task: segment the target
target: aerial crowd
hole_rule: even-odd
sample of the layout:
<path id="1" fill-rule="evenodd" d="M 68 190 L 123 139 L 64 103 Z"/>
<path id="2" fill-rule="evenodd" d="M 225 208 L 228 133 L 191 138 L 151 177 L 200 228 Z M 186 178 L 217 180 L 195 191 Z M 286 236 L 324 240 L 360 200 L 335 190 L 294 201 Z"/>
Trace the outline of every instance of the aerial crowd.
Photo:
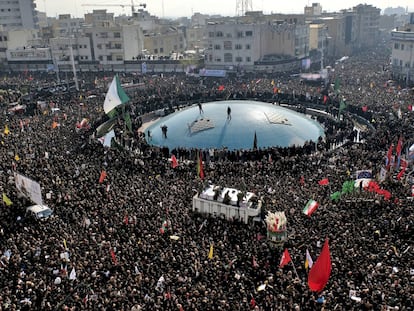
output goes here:
<path id="1" fill-rule="evenodd" d="M 414 310 L 414 219 L 410 172 L 412 167 L 408 149 L 414 142 L 413 114 L 414 92 L 403 82 L 393 81 L 387 67 L 389 55 L 385 49 L 380 48 L 350 57 L 347 61 L 335 65 L 327 85 L 312 85 L 287 74 L 239 75 L 218 79 L 193 77 L 182 74 L 145 75 L 118 74 L 122 82 L 139 81 L 139 87 L 128 92 L 133 131 L 128 132 L 121 118 L 115 128 L 117 145 L 109 149 L 91 137 L 92 132 L 105 118 L 102 105 L 107 85 L 115 73 L 79 73 L 81 92 L 57 92 L 28 100 L 46 102 L 29 112 L 9 114 L 9 104 L 24 100 L 23 88 L 30 94 L 54 81 L 55 76 L 37 73 L 4 73 L 0 80 L 1 95 L 0 112 L 0 190 L 5 196 L 0 211 L 0 310 L 233 310 Z M 168 113 L 204 102 L 243 98 L 291 105 L 294 109 L 305 112 L 310 107 L 327 112 L 327 116 L 313 116 L 323 125 L 326 135 L 316 142 L 308 142 L 303 146 L 260 148 L 256 150 L 201 149 L 204 179 L 197 172 L 197 160 L 201 150 L 151 146 L 147 132 L 141 128 L 159 108 Z M 287 218 L 287 240 L 281 245 L 273 245 L 266 240 L 266 226 L 261 221 L 248 223 L 192 213 L 192 197 L 210 183 L 254 192 L 260 197 L 267 211 L 284 211 Z M 40 184 L 44 203 L 54 211 L 53 217 L 39 222 L 26 214 L 26 207 L 33 203 L 16 191 L 13 172 L 19 172 Z M 308 272 L 304 265 L 306 250 L 316 261 L 327 238 L 329 242 L 332 268 L 329 280 L 322 292 L 312 292 L 307 284 Z M 384 197 L 360 187 L 334 200 L 330 197 L 360 170 L 370 171 L 374 180 L 392 196 Z M 402 178 L 398 179 L 397 159 L 386 167 L 387 153 L 391 145 L 393 160 L 399 139 L 403 142 L 401 155 L 408 163 Z M 320 207 L 309 217 L 301 212 L 309 198 L 317 201 Z M 286 248 L 293 260 L 281 269 L 280 260 Z M 90 129 L 77 129 L 75 125 L 85 118 L 89 120 Z M 173 153 L 179 165 L 173 168 L 170 160 Z M 378 177 L 385 168 L 386 176 Z M 330 181 L 321 185 L 322 179 Z"/>

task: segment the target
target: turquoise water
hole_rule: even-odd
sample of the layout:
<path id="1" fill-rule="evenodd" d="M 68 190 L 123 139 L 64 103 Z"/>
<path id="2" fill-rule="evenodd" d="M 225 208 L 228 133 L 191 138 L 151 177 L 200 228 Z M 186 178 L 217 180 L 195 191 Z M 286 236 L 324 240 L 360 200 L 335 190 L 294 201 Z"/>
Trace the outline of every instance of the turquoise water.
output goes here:
<path id="1" fill-rule="evenodd" d="M 231 101 L 202 103 L 203 114 L 197 105 L 181 110 L 160 119 L 146 129 L 151 131 L 151 144 L 157 146 L 166 146 L 172 149 L 177 147 L 194 148 L 221 148 L 226 147 L 231 150 L 240 149 L 252 149 L 256 131 L 258 148 L 263 148 L 275 146 L 287 147 L 292 145 L 301 146 L 307 141 L 316 141 L 320 136 L 324 137 L 324 131 L 320 124 L 304 115 L 279 106 L 261 102 L 251 101 Z M 167 138 L 163 138 L 161 126 L 167 126 Z M 231 107 L 231 120 L 227 116 L 227 108 Z"/>

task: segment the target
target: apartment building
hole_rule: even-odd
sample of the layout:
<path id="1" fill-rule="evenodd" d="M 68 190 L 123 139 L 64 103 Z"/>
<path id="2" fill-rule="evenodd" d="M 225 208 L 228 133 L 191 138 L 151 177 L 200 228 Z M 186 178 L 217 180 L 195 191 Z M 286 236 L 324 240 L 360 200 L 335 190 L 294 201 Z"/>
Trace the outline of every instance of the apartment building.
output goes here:
<path id="1" fill-rule="evenodd" d="M 407 85 L 413 83 L 414 79 L 414 13 L 411 13 L 410 18 L 410 23 L 404 26 L 399 27 L 392 31 L 391 34 L 392 54 L 391 57 L 391 70 L 393 75 L 396 79 L 405 80 Z"/>
<path id="2" fill-rule="evenodd" d="M 34 0 L 0 0 L 0 25 L 3 26 L 3 30 L 8 31 L 6 30 L 28 29 L 32 29 L 37 27 L 37 17 L 35 9 L 36 5 Z"/>

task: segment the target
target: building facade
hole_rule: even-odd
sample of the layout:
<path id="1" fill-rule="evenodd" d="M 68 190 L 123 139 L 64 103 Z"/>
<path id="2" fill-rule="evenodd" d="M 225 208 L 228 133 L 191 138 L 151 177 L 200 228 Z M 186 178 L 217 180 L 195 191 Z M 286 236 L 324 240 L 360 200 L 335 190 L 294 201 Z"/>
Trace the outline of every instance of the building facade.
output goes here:
<path id="1" fill-rule="evenodd" d="M 378 43 L 380 38 L 379 26 L 380 16 L 381 9 L 372 6 L 372 5 L 361 4 L 353 8 L 353 12 L 355 13 L 356 23 L 356 36 L 358 45 L 357 48 L 367 48 L 372 47 Z"/>
<path id="2" fill-rule="evenodd" d="M 36 6 L 34 0 L 0 0 L 0 25 L 2 25 L 4 30 L 30 29 L 37 28 L 37 15 L 35 10 Z"/>
<path id="3" fill-rule="evenodd" d="M 309 51 L 309 27 L 304 22 L 304 17 L 298 19 L 296 16 L 280 15 L 270 15 L 266 16 L 256 12 L 250 12 L 255 15 L 246 16 L 240 19 L 231 20 L 219 19 L 208 22 L 206 31 L 207 35 L 207 48 L 205 52 L 205 57 L 206 67 L 210 69 L 233 69 L 251 71 L 257 69 L 257 66 L 264 66 L 268 68 L 272 68 L 272 63 L 283 62 L 290 60 L 297 60 L 307 56 Z"/>
<path id="4" fill-rule="evenodd" d="M 413 84 L 414 80 L 414 13 L 412 13 L 411 23 L 404 26 L 398 28 L 391 32 L 391 42 L 392 46 L 391 65 L 391 69 L 393 76 L 397 79 L 406 81 L 406 84 L 409 85 Z"/>

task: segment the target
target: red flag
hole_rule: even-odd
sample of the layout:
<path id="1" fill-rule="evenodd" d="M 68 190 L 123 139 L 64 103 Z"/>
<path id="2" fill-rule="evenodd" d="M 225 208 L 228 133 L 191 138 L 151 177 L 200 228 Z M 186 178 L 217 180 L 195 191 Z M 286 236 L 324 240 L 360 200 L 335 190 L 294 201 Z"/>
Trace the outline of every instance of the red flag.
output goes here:
<path id="1" fill-rule="evenodd" d="M 113 250 L 111 247 L 110 252 L 112 259 L 114 265 L 117 265 L 118 264 L 114 250 Z"/>
<path id="2" fill-rule="evenodd" d="M 408 111 L 413 111 L 413 105 L 409 104 L 411 105 L 408 105 Z"/>
<path id="3" fill-rule="evenodd" d="M 280 261 L 280 268 L 282 268 L 286 265 L 291 261 L 291 258 L 289 253 L 287 249 L 288 248 L 286 248 L 283 253 Z"/>
<path id="4" fill-rule="evenodd" d="M 329 179 L 327 178 L 325 178 L 321 180 L 317 183 L 322 186 L 330 184 L 329 183 Z"/>
<path id="5" fill-rule="evenodd" d="M 224 91 L 225 88 L 224 85 L 220 85 L 218 88 L 218 91 Z"/>
<path id="6" fill-rule="evenodd" d="M 407 167 L 407 161 L 405 159 L 401 159 L 401 171 L 398 173 L 397 178 L 399 180 L 401 179 L 404 174 Z"/>
<path id="7" fill-rule="evenodd" d="M 252 259 L 252 266 L 255 268 L 259 266 L 256 260 L 255 256 L 253 256 Z"/>
<path id="8" fill-rule="evenodd" d="M 395 145 L 391 144 L 387 153 L 386 164 L 386 169 L 389 170 L 391 165 L 391 162 L 392 154 L 394 146 Z"/>
<path id="9" fill-rule="evenodd" d="M 332 267 L 331 266 L 331 261 L 329 247 L 328 243 L 328 239 L 326 239 L 320 255 L 316 261 L 313 265 L 309 273 L 308 278 L 308 283 L 309 287 L 312 291 L 319 292 L 323 290 L 327 283 L 329 279 L 331 272 Z"/>
<path id="10" fill-rule="evenodd" d="M 300 179 L 300 184 L 303 185 L 304 185 L 305 181 L 305 179 L 303 175 L 302 175 Z"/>
<path id="11" fill-rule="evenodd" d="M 256 304 L 256 302 L 253 296 L 250 301 L 250 304 L 251 308 L 255 308 Z"/>
<path id="12" fill-rule="evenodd" d="M 204 178 L 204 173 L 203 168 L 202 155 L 200 151 L 198 159 L 198 163 L 197 167 L 198 175 L 202 181 Z"/>
<path id="13" fill-rule="evenodd" d="M 103 183 L 103 182 L 105 179 L 107 175 L 107 173 L 103 170 L 102 169 L 99 179 L 99 183 Z"/>
<path id="14" fill-rule="evenodd" d="M 323 102 L 325 105 L 328 100 L 328 96 L 326 95 L 325 95 L 323 97 Z"/>
<path id="15" fill-rule="evenodd" d="M 367 107 L 366 105 L 362 107 L 362 110 L 363 112 L 367 112 L 368 110 L 368 105 Z"/>
<path id="16" fill-rule="evenodd" d="M 400 137 L 397 144 L 396 149 L 396 154 L 398 158 L 401 154 L 402 146 L 403 142 L 402 141 L 402 137 Z"/>
<path id="17" fill-rule="evenodd" d="M 178 166 L 178 162 L 174 154 L 172 154 L 171 159 L 171 164 L 172 168 L 176 168 Z"/>
<path id="18" fill-rule="evenodd" d="M 128 214 L 125 214 L 124 219 L 124 224 L 128 225 L 129 223 L 129 219 Z"/>

